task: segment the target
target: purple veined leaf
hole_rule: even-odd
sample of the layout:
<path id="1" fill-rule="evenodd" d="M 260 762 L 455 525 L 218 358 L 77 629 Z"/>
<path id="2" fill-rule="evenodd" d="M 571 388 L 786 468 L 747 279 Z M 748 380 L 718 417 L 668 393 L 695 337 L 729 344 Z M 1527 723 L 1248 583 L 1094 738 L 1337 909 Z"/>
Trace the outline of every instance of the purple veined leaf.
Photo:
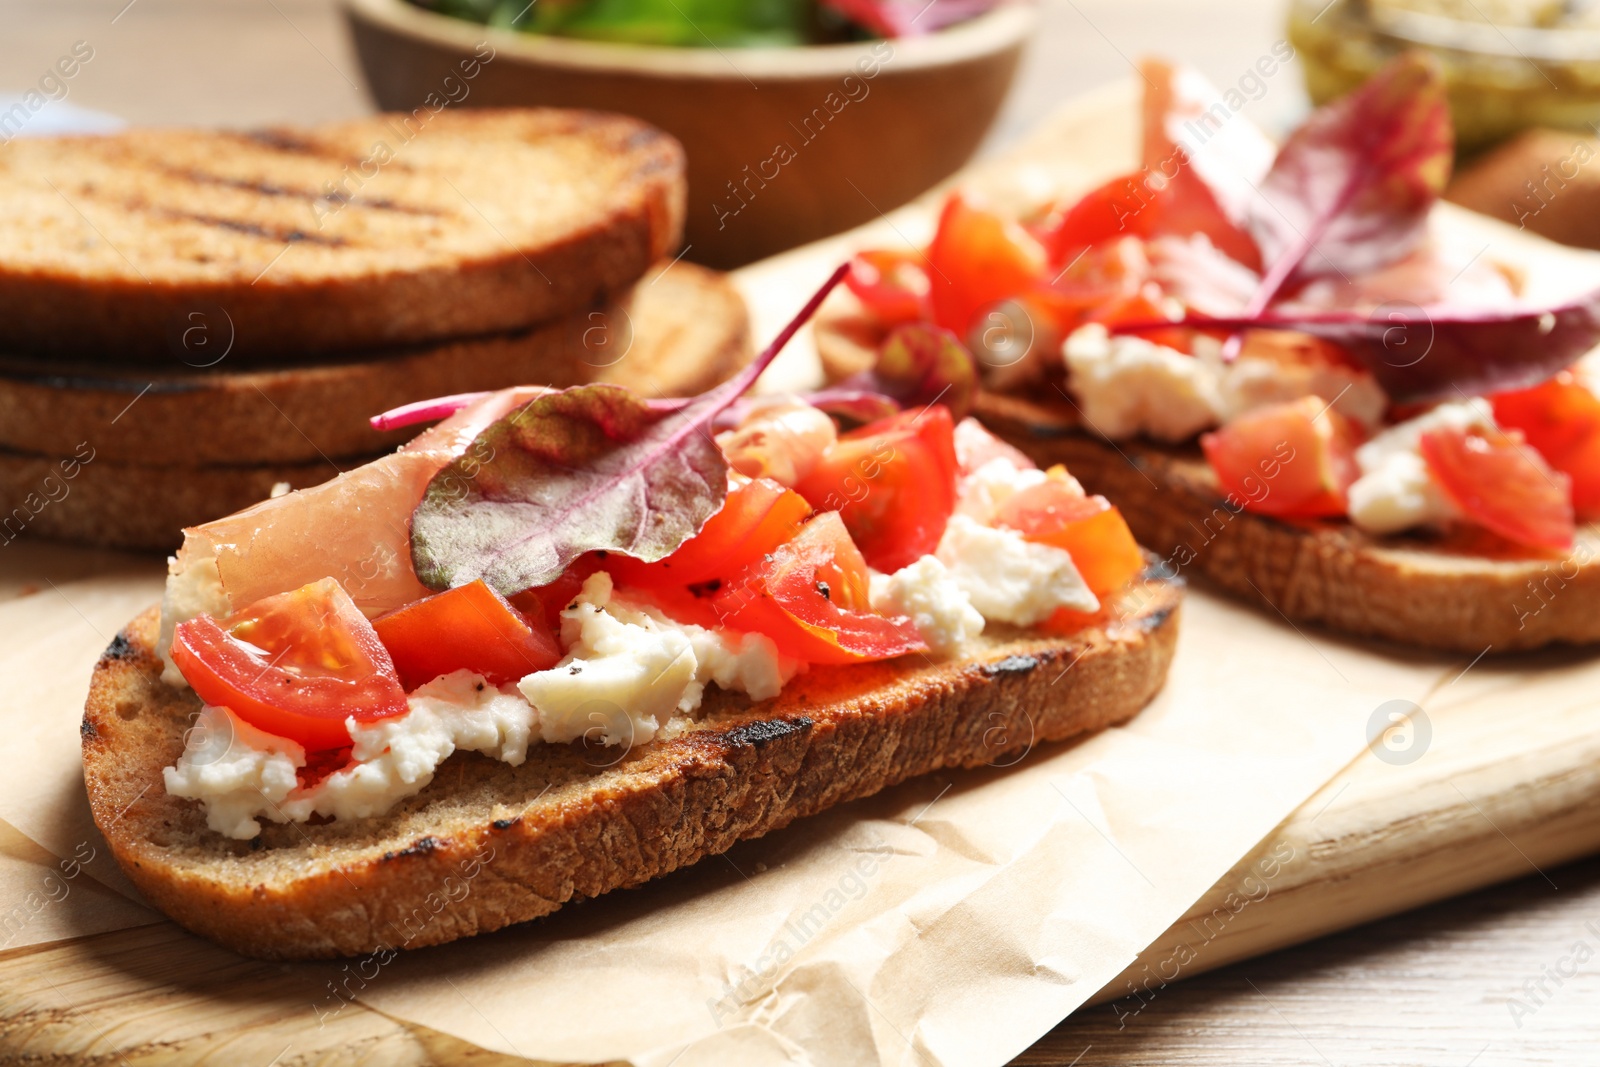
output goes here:
<path id="1" fill-rule="evenodd" d="M 1408 255 L 1422 239 L 1427 215 L 1449 178 L 1454 138 L 1438 63 L 1423 52 L 1408 52 L 1396 58 L 1358 90 L 1317 110 L 1285 142 L 1252 203 L 1251 228 L 1261 249 L 1267 272 L 1245 312 L 1246 318 L 1263 310 L 1290 284 L 1329 274 L 1360 275 Z"/>
<path id="2" fill-rule="evenodd" d="M 837 388 L 880 394 L 892 398 L 905 408 L 938 403 L 948 408 L 957 422 L 970 412 L 978 387 L 977 366 L 973 356 L 953 332 L 931 323 L 912 322 L 897 326 L 881 344 L 875 366 L 870 370 L 849 377 L 837 383 Z"/>
<path id="3" fill-rule="evenodd" d="M 807 403 L 836 417 L 863 424 L 890 417 L 902 410 L 901 403 L 892 397 L 870 389 L 854 389 L 840 386 L 807 394 L 803 398 Z"/>
<path id="4" fill-rule="evenodd" d="M 1600 293 L 1599 289 L 1554 306 L 1472 309 L 1444 306 L 1424 307 L 1399 301 L 1382 305 L 1367 314 L 1350 312 L 1268 313 L 1260 316 L 1225 319 L 1188 318 L 1177 324 L 1237 330 L 1254 328 L 1299 331 L 1339 344 L 1369 370 L 1393 401 L 1404 403 L 1426 402 L 1526 388 L 1548 379 L 1600 344 Z M 1172 321 L 1118 323 L 1113 332 L 1134 333 L 1173 327 Z"/>
<path id="5" fill-rule="evenodd" d="M 950 25 L 969 20 L 997 6 L 1000 0 L 823 0 L 823 5 L 848 20 L 885 37 L 909 37 L 929 34 Z"/>
<path id="6" fill-rule="evenodd" d="M 648 562 L 663 558 L 696 533 L 726 500 L 728 467 L 710 432 L 716 416 L 746 392 L 845 274 L 842 265 L 763 352 L 734 378 L 683 404 L 655 407 L 625 388 L 601 383 L 543 393 L 485 429 L 458 458 L 433 477 L 412 516 L 411 549 L 416 574 L 434 590 L 456 587 L 481 578 L 504 596 L 553 582 L 580 554 L 597 550 L 618 551 Z"/>

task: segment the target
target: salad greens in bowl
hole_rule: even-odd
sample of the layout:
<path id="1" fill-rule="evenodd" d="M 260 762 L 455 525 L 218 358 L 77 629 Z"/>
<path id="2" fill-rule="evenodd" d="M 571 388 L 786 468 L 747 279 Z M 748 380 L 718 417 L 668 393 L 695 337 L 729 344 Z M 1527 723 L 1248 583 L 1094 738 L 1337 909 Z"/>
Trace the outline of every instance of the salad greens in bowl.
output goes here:
<path id="1" fill-rule="evenodd" d="M 1000 0 L 780 0 L 488 0 L 411 0 L 417 7 L 495 27 L 533 33 L 612 42 L 677 47 L 775 47 L 846 42 L 879 37 L 904 37 L 925 34 L 974 17 L 995 6 Z"/>

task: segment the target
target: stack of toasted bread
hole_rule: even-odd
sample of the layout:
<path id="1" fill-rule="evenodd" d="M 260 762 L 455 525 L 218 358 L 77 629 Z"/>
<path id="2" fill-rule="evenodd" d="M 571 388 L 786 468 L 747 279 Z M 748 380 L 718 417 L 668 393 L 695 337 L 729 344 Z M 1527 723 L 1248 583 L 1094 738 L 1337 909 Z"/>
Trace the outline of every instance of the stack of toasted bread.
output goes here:
<path id="1" fill-rule="evenodd" d="M 680 241 L 684 207 L 683 158 L 673 139 L 632 119 L 584 112 L 523 110 L 388 116 L 312 128 L 257 132 L 137 131 L 117 136 L 14 142 L 0 175 L 0 335 L 0 544 L 25 534 L 122 547 L 171 548 L 182 528 L 254 503 L 281 485 L 314 485 L 399 443 L 409 434 L 373 431 L 367 419 L 397 404 L 532 381 L 557 385 L 607 379 L 666 396 L 700 390 L 747 358 L 747 324 L 742 300 L 719 275 L 668 259 Z"/>

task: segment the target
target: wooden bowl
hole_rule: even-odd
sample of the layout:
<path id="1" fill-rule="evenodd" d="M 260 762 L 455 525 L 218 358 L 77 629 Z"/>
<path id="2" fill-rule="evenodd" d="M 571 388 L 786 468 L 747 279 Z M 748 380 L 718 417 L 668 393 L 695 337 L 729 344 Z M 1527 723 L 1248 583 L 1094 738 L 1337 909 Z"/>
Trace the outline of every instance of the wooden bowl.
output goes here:
<path id="1" fill-rule="evenodd" d="M 491 28 L 420 9 L 402 0 L 345 0 L 345 10 L 367 82 L 380 108 L 407 112 L 433 98 L 462 106 L 553 106 L 629 112 L 671 133 L 685 145 L 688 157 L 687 258 L 730 268 L 851 227 L 902 204 L 956 171 L 974 153 L 1006 95 L 1036 16 L 1031 3 L 1013 3 L 926 37 L 843 45 L 752 49 L 680 48 L 613 44 L 533 35 Z"/>

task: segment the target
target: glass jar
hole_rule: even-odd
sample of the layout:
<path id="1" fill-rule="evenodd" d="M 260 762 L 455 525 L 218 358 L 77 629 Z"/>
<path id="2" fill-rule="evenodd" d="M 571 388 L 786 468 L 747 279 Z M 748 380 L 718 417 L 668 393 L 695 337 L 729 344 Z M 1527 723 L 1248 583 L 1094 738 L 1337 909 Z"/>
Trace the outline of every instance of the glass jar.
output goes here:
<path id="1" fill-rule="evenodd" d="M 1596 132 L 1600 117 L 1600 3 L 1580 0 L 1292 0 L 1288 36 L 1300 54 L 1310 95 L 1318 105 L 1357 86 L 1402 50 L 1420 47 L 1436 55 L 1444 69 L 1459 149 L 1467 151 L 1492 143 L 1530 126 L 1553 126 Z"/>

